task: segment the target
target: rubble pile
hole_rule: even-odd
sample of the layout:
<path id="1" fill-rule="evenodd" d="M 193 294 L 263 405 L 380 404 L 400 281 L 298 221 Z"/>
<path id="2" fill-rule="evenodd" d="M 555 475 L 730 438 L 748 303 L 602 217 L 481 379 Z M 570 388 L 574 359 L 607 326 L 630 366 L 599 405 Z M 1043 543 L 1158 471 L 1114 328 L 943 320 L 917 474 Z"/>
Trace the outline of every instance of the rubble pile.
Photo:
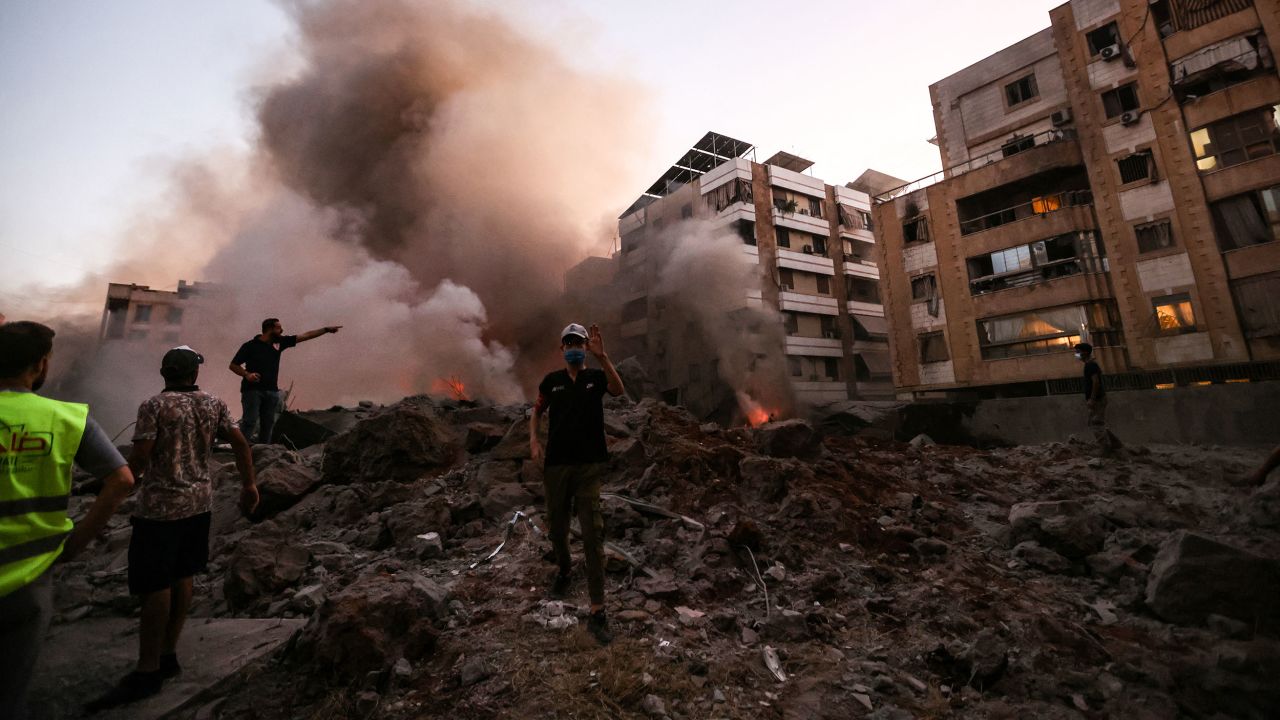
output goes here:
<path id="1" fill-rule="evenodd" d="M 605 408 L 612 461 L 603 499 L 607 535 L 607 600 L 615 642 L 602 648 L 585 632 L 586 588 L 580 568 L 564 602 L 546 598 L 554 569 L 542 528 L 541 468 L 529 461 L 526 410 L 416 397 L 389 407 L 358 409 L 359 420 L 326 442 L 299 450 L 256 447 L 263 502 L 255 518 L 240 517 L 231 456 L 220 454 L 211 566 L 197 581 L 194 617 L 306 617 L 307 623 L 288 645 L 191 703 L 179 716 L 192 718 L 421 717 L 913 718 L 1274 717 L 1280 707 L 1280 522 L 1277 480 L 1260 490 L 1238 486 L 1261 454 L 1215 447 L 1152 446 L 1101 459 L 1077 442 L 987 450 L 841 434 L 796 419 L 750 428 L 722 428 L 655 401 L 608 400 Z M 127 506 L 103 546 L 56 570 L 58 622 L 137 612 L 124 583 Z"/>

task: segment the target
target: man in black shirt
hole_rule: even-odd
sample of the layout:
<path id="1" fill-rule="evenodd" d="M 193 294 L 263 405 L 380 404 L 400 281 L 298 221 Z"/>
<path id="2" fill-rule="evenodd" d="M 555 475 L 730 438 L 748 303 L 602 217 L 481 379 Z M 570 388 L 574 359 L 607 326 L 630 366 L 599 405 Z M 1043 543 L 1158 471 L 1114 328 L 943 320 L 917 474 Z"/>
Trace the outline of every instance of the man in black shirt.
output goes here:
<path id="1" fill-rule="evenodd" d="M 571 568 L 568 540 L 571 513 L 576 511 L 582 533 L 591 609 L 587 625 L 589 631 L 604 645 L 610 641 L 604 609 L 604 531 L 600 503 L 601 481 L 608 457 L 605 435 L 602 400 L 605 393 L 616 396 L 624 392 L 623 383 L 606 353 L 598 326 L 592 325 L 589 332 L 578 324 L 571 324 L 563 330 L 561 347 L 567 368 L 548 374 L 540 383 L 538 397 L 531 414 L 530 433 L 531 456 L 535 462 L 543 461 L 548 529 L 559 569 L 552 588 L 552 595 L 562 596 L 568 588 Z M 544 411 L 549 415 L 548 443 L 544 451 L 538 437 L 539 424 Z M 585 368 L 587 351 L 596 358 L 604 370 Z"/>
<path id="2" fill-rule="evenodd" d="M 243 435 L 252 441 L 255 429 L 261 422 L 261 430 L 257 442 L 270 443 L 274 424 L 280 400 L 278 383 L 281 352 L 300 343 L 330 333 L 336 333 L 343 326 L 328 326 L 296 335 L 284 335 L 282 326 L 278 318 L 268 318 L 262 322 L 262 333 L 241 345 L 230 364 L 230 371 L 241 377 L 242 415 L 240 426 Z"/>
<path id="3" fill-rule="evenodd" d="M 1075 345 L 1075 357 L 1082 362 L 1088 425 L 1092 431 L 1096 443 L 1105 453 L 1117 449 L 1118 441 L 1108 428 L 1105 420 L 1107 402 L 1102 370 L 1093 357 L 1093 347 L 1088 342 Z"/>

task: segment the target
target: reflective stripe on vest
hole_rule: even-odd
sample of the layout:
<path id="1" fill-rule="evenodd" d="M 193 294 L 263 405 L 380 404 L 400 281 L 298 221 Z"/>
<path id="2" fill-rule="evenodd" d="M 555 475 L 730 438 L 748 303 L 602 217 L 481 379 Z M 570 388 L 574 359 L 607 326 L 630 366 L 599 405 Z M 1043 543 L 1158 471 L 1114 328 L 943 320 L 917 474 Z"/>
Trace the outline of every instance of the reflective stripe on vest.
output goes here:
<path id="1" fill-rule="evenodd" d="M 67 513 L 74 459 L 84 432 L 88 414 L 88 406 L 52 400 L 30 393 L 2 391 L 0 395 L 0 598 L 38 579 L 60 555 L 66 537 L 73 525 Z"/>

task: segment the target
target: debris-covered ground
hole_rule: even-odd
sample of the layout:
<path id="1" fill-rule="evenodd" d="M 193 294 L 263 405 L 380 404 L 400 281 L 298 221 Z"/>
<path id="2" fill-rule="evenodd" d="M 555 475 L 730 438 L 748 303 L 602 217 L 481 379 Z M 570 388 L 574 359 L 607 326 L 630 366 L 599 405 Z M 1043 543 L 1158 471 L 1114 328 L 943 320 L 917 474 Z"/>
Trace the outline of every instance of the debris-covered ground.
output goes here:
<path id="1" fill-rule="evenodd" d="M 608 537 L 608 605 L 615 641 L 602 649 L 584 630 L 586 590 L 580 567 L 569 601 L 545 599 L 554 568 L 541 526 L 541 471 L 529 462 L 524 408 L 476 406 L 417 397 L 390 407 L 348 410 L 349 431 L 299 452 L 261 445 L 255 449 L 263 500 L 259 519 L 240 518 L 232 457 L 221 454 L 210 571 L 198 578 L 194 617 L 303 618 L 309 621 L 288 643 L 205 693 L 178 714 L 189 718 L 935 718 L 1262 718 L 1280 715 L 1280 480 L 1258 490 L 1240 484 L 1263 453 L 1216 447 L 1151 446 L 1100 459 L 1075 442 L 987 450 L 820 434 L 798 419 L 753 429 L 701 425 L 683 411 L 652 402 L 608 401 L 612 471 L 604 504 Z M 127 505 L 106 543 L 56 571 L 58 623 L 137 613 L 124 581 Z"/>

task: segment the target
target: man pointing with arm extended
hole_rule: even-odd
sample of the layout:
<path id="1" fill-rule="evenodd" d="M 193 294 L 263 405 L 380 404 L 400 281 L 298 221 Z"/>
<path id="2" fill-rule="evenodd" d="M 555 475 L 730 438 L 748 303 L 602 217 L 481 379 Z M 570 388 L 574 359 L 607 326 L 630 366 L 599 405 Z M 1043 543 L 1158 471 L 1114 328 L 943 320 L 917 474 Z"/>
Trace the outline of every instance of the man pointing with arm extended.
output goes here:
<path id="1" fill-rule="evenodd" d="M 561 333 L 565 368 L 548 374 L 539 385 L 539 394 L 531 415 L 530 445 L 533 461 L 543 461 L 548 530 L 555 552 L 559 570 L 552 587 L 552 595 L 563 595 L 569 585 L 571 565 L 568 541 L 571 512 L 576 512 L 582 532 L 591 610 L 586 627 L 602 645 L 610 641 L 604 606 L 604 530 L 600 504 L 601 481 L 608 459 L 602 404 L 604 393 L 617 396 L 625 392 L 622 381 L 606 353 L 598 326 L 592 325 L 589 332 L 578 324 L 570 324 Z M 545 452 L 538 438 L 538 430 L 543 412 L 550 416 L 548 440 Z M 589 369 L 585 365 L 587 351 L 594 356 L 603 369 Z"/>
<path id="2" fill-rule="evenodd" d="M 279 318 L 268 318 L 262 322 L 262 332 L 242 345 L 232 359 L 229 369 L 241 378 L 242 419 L 240 425 L 243 435 L 252 442 L 255 429 L 261 426 L 258 442 L 270 443 L 276 415 L 280 402 L 280 394 L 278 385 L 280 358 L 283 351 L 303 342 L 331 333 L 337 333 L 343 326 L 328 326 L 296 335 L 285 335 Z"/>

